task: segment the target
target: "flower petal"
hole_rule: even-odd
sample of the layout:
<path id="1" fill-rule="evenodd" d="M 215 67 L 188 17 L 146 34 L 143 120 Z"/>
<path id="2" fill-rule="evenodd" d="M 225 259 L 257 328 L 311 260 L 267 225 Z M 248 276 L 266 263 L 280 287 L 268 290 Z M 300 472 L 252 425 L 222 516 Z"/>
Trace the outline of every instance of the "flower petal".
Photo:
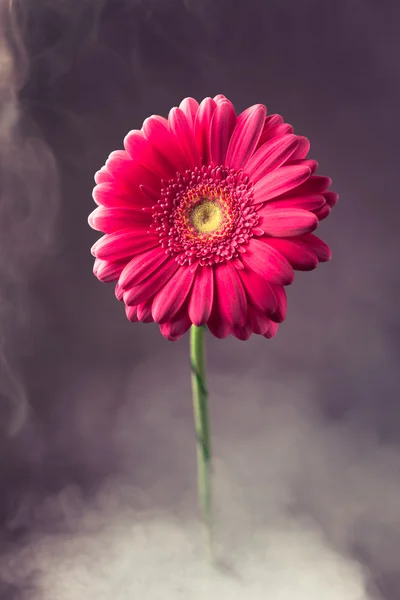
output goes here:
<path id="1" fill-rule="evenodd" d="M 189 329 L 192 324 L 188 315 L 186 303 L 177 314 L 169 321 L 160 325 L 160 331 L 163 336 L 169 341 L 176 341 L 182 337 Z"/>
<path id="2" fill-rule="evenodd" d="M 245 111 L 238 117 L 235 129 L 230 140 L 226 155 L 225 164 L 237 170 L 243 168 L 252 155 L 256 147 L 262 131 L 266 114 L 266 106 L 258 104 L 251 107 Z"/>
<path id="3" fill-rule="evenodd" d="M 281 323 L 286 319 L 287 305 L 287 298 L 286 291 L 284 287 L 280 285 L 270 284 L 274 292 L 277 304 L 275 312 L 271 316 L 271 320 L 275 323 Z"/>
<path id="4" fill-rule="evenodd" d="M 254 333 L 260 335 L 264 335 L 268 330 L 271 322 L 267 315 L 263 314 L 261 311 L 249 305 L 248 310 L 248 320 L 251 328 Z"/>
<path id="5" fill-rule="evenodd" d="M 154 299 L 152 307 L 152 315 L 155 322 L 161 323 L 171 319 L 176 314 L 183 304 L 187 297 L 192 286 L 195 275 L 190 266 L 181 266 L 168 282 L 157 294 Z"/>
<path id="6" fill-rule="evenodd" d="M 279 196 L 295 188 L 303 183 L 310 177 L 311 173 L 310 169 L 308 167 L 300 166 L 284 166 L 268 174 L 254 185 L 254 197 L 253 202 L 254 204 L 267 201 L 277 196 Z"/>
<path id="7" fill-rule="evenodd" d="M 329 177 L 323 176 L 313 175 L 308 179 L 302 183 L 296 191 L 299 195 L 308 194 L 320 194 L 326 191 L 329 186 L 331 185 L 332 181 Z"/>
<path id="8" fill-rule="evenodd" d="M 171 131 L 173 132 L 188 163 L 188 168 L 194 169 L 196 166 L 200 166 L 200 156 L 197 148 L 193 129 L 189 124 L 185 114 L 181 109 L 174 107 L 169 114 L 169 123 Z"/>
<path id="9" fill-rule="evenodd" d="M 199 107 L 199 103 L 193 98 L 187 97 L 180 103 L 179 108 L 183 111 L 186 116 L 188 122 L 191 127 L 194 128 L 195 119 Z"/>
<path id="10" fill-rule="evenodd" d="M 98 184 L 94 187 L 92 195 L 95 202 L 98 206 L 113 207 L 123 207 L 136 206 L 141 207 L 147 204 L 145 198 L 143 204 L 140 201 L 141 194 L 135 195 L 130 191 L 115 182 L 106 182 Z"/>
<path id="11" fill-rule="evenodd" d="M 213 268 L 209 266 L 198 267 L 198 268 L 195 274 L 195 278 L 189 301 L 188 312 L 190 318 L 193 324 L 197 326 L 205 325 L 210 315 L 213 303 L 214 295 L 214 285 Z"/>
<path id="12" fill-rule="evenodd" d="M 125 151 L 117 151 L 111 153 L 106 162 L 106 166 L 118 184 L 123 186 L 127 189 L 134 192 L 140 192 L 140 185 L 145 185 L 157 193 L 161 188 L 161 180 L 155 174 L 145 167 L 137 162 L 133 161 Z"/>
<path id="13" fill-rule="evenodd" d="M 150 298 L 150 299 L 138 305 L 137 306 L 137 317 L 139 321 L 145 323 L 149 323 L 154 322 L 152 315 L 152 308 L 153 298 Z"/>
<path id="14" fill-rule="evenodd" d="M 119 280 L 119 284 L 122 288 L 126 289 L 137 285 L 157 270 L 169 258 L 160 246 L 155 247 L 155 248 L 139 254 L 130 260 L 130 261 L 122 272 Z"/>
<path id="15" fill-rule="evenodd" d="M 212 163 L 217 166 L 222 165 L 225 163 L 226 152 L 236 123 L 236 114 L 232 103 L 227 100 L 223 100 L 218 103 L 211 119 L 210 136 L 210 154 Z"/>
<path id="16" fill-rule="evenodd" d="M 242 341 L 247 341 L 251 336 L 253 332 L 251 326 L 247 321 L 244 326 L 238 327 L 240 326 L 233 326 L 231 332 L 233 336 Z"/>
<path id="17" fill-rule="evenodd" d="M 245 292 L 243 286 L 235 268 L 228 262 L 216 266 L 214 270 L 215 282 L 215 291 L 213 307 L 210 317 L 207 324 L 213 334 L 219 338 L 223 338 L 229 335 L 233 325 L 238 326 L 244 326 L 246 318 L 247 302 Z"/>
<path id="18" fill-rule="evenodd" d="M 298 136 L 299 144 L 297 148 L 292 157 L 292 159 L 305 159 L 310 149 L 310 142 L 307 137 L 302 136 Z"/>
<path id="19" fill-rule="evenodd" d="M 268 339 L 271 339 L 276 336 L 278 328 L 278 324 L 276 322 L 272 322 L 271 320 L 269 327 L 267 331 L 263 336 L 264 337 Z"/>
<path id="20" fill-rule="evenodd" d="M 195 137 L 202 164 L 206 165 L 211 161 L 210 152 L 210 131 L 212 116 L 216 108 L 216 104 L 212 98 L 205 98 L 200 105 L 197 113 L 194 127 L 195 129 Z"/>
<path id="21" fill-rule="evenodd" d="M 124 137 L 124 146 L 129 156 L 134 162 L 146 167 L 150 172 L 156 175 L 159 179 L 163 179 L 174 176 L 176 171 L 175 167 L 168 161 L 166 157 L 158 152 L 155 148 L 145 137 L 143 132 L 138 130 L 132 130 Z"/>
<path id="22" fill-rule="evenodd" d="M 283 322 L 285 320 L 287 311 L 287 296 L 286 291 L 284 287 L 280 285 L 271 284 L 273 290 L 277 301 L 277 307 L 275 311 L 271 316 L 271 320 L 277 323 Z"/>
<path id="23" fill-rule="evenodd" d="M 294 135 L 285 135 L 274 139 L 260 147 L 251 158 L 246 165 L 245 170 L 253 182 L 257 182 L 270 172 L 282 166 L 291 156 L 298 146 L 298 138 Z"/>
<path id="24" fill-rule="evenodd" d="M 109 282 L 116 281 L 119 277 L 122 271 L 126 265 L 126 261 L 114 262 L 106 261 L 96 258 L 94 262 L 93 271 L 97 278 L 102 282 Z"/>
<path id="25" fill-rule="evenodd" d="M 154 247 L 159 244 L 158 238 L 144 230 L 140 231 L 127 230 L 104 235 L 92 246 L 91 251 L 94 256 L 103 260 L 116 261 L 126 258 L 143 251 Z"/>
<path id="26" fill-rule="evenodd" d="M 319 208 L 325 204 L 325 199 L 323 195 L 316 195 L 308 194 L 310 195 L 277 198 L 276 200 L 269 201 L 264 207 L 270 209 L 289 208 L 297 208 L 305 210 L 314 210 Z"/>
<path id="27" fill-rule="evenodd" d="M 309 233 L 310 234 L 304 234 L 298 238 L 299 243 L 300 241 L 304 244 L 311 250 L 315 253 L 320 263 L 321 262 L 325 262 L 330 260 L 332 255 L 331 249 L 329 247 L 325 242 L 313 234 Z"/>
<path id="28" fill-rule="evenodd" d="M 301 271 L 309 271 L 315 269 L 318 264 L 318 260 L 316 254 L 303 243 L 299 243 L 297 239 L 287 239 L 267 238 L 266 243 L 282 254 L 288 261 L 294 269 Z"/>
<path id="29" fill-rule="evenodd" d="M 297 165 L 310 167 L 311 173 L 312 174 L 314 174 L 318 167 L 319 166 L 317 161 L 316 160 L 306 159 L 293 159 L 292 156 L 288 162 L 287 160 L 286 166 L 297 166 Z"/>
<path id="30" fill-rule="evenodd" d="M 318 221 L 314 213 L 306 210 L 295 208 L 275 208 L 269 209 L 268 204 L 258 213 L 259 217 L 258 226 L 263 230 L 266 235 L 276 237 L 291 237 L 310 232 L 316 229 Z"/>
<path id="31" fill-rule="evenodd" d="M 337 193 L 331 192 L 324 192 L 323 195 L 325 199 L 327 204 L 332 208 L 338 201 L 339 197 Z"/>
<path id="32" fill-rule="evenodd" d="M 134 322 L 138 322 L 137 310 L 137 306 L 129 306 L 125 305 L 125 312 L 127 317 L 129 321 Z"/>
<path id="33" fill-rule="evenodd" d="M 123 302 L 123 298 L 124 292 L 123 288 L 120 286 L 118 282 L 117 283 L 115 287 L 115 295 L 118 300 L 122 302 Z"/>
<path id="34" fill-rule="evenodd" d="M 164 156 L 173 167 L 174 173 L 179 171 L 184 172 L 188 167 L 187 161 L 174 135 L 169 129 L 168 120 L 160 116 L 154 115 L 144 121 L 142 128 L 145 137 L 150 143 L 160 154 Z"/>
<path id="35" fill-rule="evenodd" d="M 140 209 L 128 208 L 107 208 L 98 206 L 89 216 L 88 219 L 89 224 L 93 229 L 107 233 L 112 233 L 127 228 L 137 229 L 138 228 L 142 229 L 150 226 L 153 221 L 151 215 Z"/>
<path id="36" fill-rule="evenodd" d="M 293 134 L 294 130 L 290 124 L 282 123 L 283 124 L 278 124 L 274 126 L 270 126 L 264 129 L 259 139 L 258 146 L 260 146 L 272 139 L 278 137 L 288 134 Z"/>
<path id="37" fill-rule="evenodd" d="M 264 242 L 253 237 L 246 248 L 246 253 L 241 255 L 242 262 L 250 269 L 254 270 L 256 273 L 271 283 L 282 285 L 288 285 L 292 283 L 294 279 L 294 273 L 292 268 L 288 261 L 278 252 Z"/>
<path id="38" fill-rule="evenodd" d="M 314 213 L 319 221 L 320 221 L 328 217 L 331 211 L 331 209 L 328 204 L 325 204 L 324 206 L 319 209 L 315 210 Z"/>
<path id="39" fill-rule="evenodd" d="M 250 269 L 244 269 L 239 271 L 239 276 L 241 280 L 247 296 L 251 304 L 262 312 L 270 314 L 270 313 L 274 313 L 277 307 L 277 301 L 271 285 L 270 283 Z"/>
<path id="40" fill-rule="evenodd" d="M 128 289 L 124 294 L 123 298 L 125 303 L 129 305 L 135 305 L 146 301 L 157 293 L 161 288 L 167 284 L 170 279 L 179 268 L 178 262 L 168 257 L 166 261 L 154 272 L 149 276 L 138 284 Z"/>
<path id="41" fill-rule="evenodd" d="M 100 170 L 95 173 L 94 179 L 96 184 L 104 183 L 108 183 L 114 179 L 105 166 L 103 166 Z"/>

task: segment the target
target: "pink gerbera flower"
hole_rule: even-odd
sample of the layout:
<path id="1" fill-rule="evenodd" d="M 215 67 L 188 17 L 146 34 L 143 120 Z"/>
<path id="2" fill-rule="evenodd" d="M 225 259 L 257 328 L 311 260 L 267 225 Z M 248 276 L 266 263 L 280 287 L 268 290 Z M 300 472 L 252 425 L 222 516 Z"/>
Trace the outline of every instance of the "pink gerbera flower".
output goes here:
<path id="1" fill-rule="evenodd" d="M 317 161 L 306 159 L 310 145 L 305 137 L 294 135 L 293 128 L 278 115 L 266 116 L 266 107 L 257 103 L 237 116 L 231 102 L 221 94 L 212 99 L 207 97 L 200 104 L 190 97 L 170 111 L 168 119 L 153 115 L 145 120 L 141 129 L 131 131 L 124 140 L 125 150 L 112 152 L 103 168 L 96 173 L 93 197 L 98 206 L 89 217 L 89 224 L 106 234 L 93 245 L 92 253 L 95 257 L 94 272 L 100 281 L 117 281 L 116 296 L 125 303 L 127 316 L 130 321 L 157 322 L 165 339 L 177 340 L 193 325 L 206 325 L 215 336 L 223 338 L 231 334 L 242 340 L 248 339 L 253 332 L 271 339 L 286 315 L 286 295 L 284 287 L 294 282 L 294 270 L 310 270 L 332 256 L 329 247 L 313 234 L 320 220 L 327 217 L 339 196 L 327 190 L 331 183 L 329 178 L 316 175 Z"/>

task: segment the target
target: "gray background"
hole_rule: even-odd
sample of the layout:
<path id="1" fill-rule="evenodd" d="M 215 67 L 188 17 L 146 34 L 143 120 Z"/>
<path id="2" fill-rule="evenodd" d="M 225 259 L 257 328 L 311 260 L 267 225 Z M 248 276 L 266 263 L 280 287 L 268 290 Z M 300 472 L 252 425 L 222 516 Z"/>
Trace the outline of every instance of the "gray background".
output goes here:
<path id="1" fill-rule="evenodd" d="M 293 574 L 293 587 L 284 598 L 304 600 L 295 573 L 320 570 L 319 556 L 360 569 L 368 598 L 398 599 L 400 586 L 400 535 L 399 280 L 398 116 L 400 81 L 398 66 L 400 5 L 394 1 L 196 0 L 64 0 L 19 0 L 1 3 L 0 78 L 0 294 L 0 553 L 0 600 L 100 598 L 95 582 L 106 581 L 121 599 L 144 597 L 133 566 L 144 553 L 150 574 L 146 598 L 170 597 L 196 598 L 203 581 L 206 596 L 223 595 L 256 598 L 278 598 L 279 584 L 267 580 L 250 592 L 246 577 L 260 582 L 272 560 L 257 537 L 263 530 L 277 553 L 275 560 L 286 565 L 285 586 Z M 124 135 L 152 113 L 165 115 L 187 95 L 199 99 L 220 93 L 229 97 L 239 111 L 254 103 L 264 103 L 311 140 L 311 157 L 320 161 L 319 173 L 331 176 L 341 201 L 317 232 L 333 249 L 333 260 L 311 273 L 300 273 L 289 290 L 288 318 L 272 342 L 255 336 L 245 343 L 206 337 L 216 460 L 217 495 L 226 561 L 245 551 L 254 574 L 222 583 L 223 574 L 192 574 L 202 560 L 201 546 L 182 568 L 180 530 L 190 531 L 196 522 L 195 460 L 186 336 L 176 344 L 164 341 L 155 325 L 129 324 L 111 286 L 100 284 L 92 274 L 91 244 L 99 237 L 87 225 L 94 174 L 111 151 L 121 147 Z M 118 532 L 91 545 L 90 538 L 134 504 L 130 494 L 140 498 L 140 509 L 126 517 L 126 523 L 149 523 L 149 543 L 128 543 L 128 571 L 111 577 L 109 548 L 118 549 Z M 71 564 L 78 555 L 95 566 L 104 560 L 104 570 L 88 567 L 84 587 Z M 307 599 L 329 598 L 321 582 L 303 590 Z M 80 539 L 95 505 L 97 525 Z M 160 583 L 153 580 L 166 560 L 169 566 Z M 159 549 L 159 531 L 168 551 L 168 561 Z M 282 542 L 280 531 L 290 528 L 292 541 Z M 321 542 L 308 544 L 309 532 L 318 532 Z M 288 549 L 299 543 L 299 550 L 287 564 Z M 297 566 L 310 547 L 308 567 Z M 47 584 L 45 574 L 58 571 L 57 580 Z M 142 517 L 150 508 L 163 517 Z M 345 591 L 335 598 L 362 598 Z"/>

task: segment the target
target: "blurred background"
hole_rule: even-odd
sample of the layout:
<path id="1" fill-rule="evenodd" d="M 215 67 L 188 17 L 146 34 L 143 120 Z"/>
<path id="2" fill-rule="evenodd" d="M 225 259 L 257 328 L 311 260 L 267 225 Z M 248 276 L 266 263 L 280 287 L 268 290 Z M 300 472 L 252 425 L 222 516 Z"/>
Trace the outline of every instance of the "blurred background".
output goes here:
<path id="1" fill-rule="evenodd" d="M 0 600 L 52 600 L 208 598 L 306 600 L 398 600 L 400 585 L 400 517 L 399 288 L 398 108 L 400 100 L 399 37 L 400 5 L 393 0 L 302 0 L 0 0 Z M 310 273 L 299 273 L 289 291 L 288 317 L 273 341 L 254 336 L 247 342 L 206 338 L 215 465 L 217 538 L 222 558 L 219 569 L 207 566 L 198 523 L 194 442 L 188 361 L 188 336 L 175 343 L 164 341 L 156 325 L 129 324 L 111 285 L 100 284 L 93 275 L 90 247 L 99 236 L 86 223 L 92 208 L 93 176 L 112 150 L 121 148 L 124 135 L 152 114 L 165 115 L 187 95 L 200 99 L 222 93 L 231 98 L 239 112 L 253 103 L 264 103 L 311 140 L 311 156 L 320 162 L 318 173 L 331 176 L 341 201 L 317 232 L 333 249 L 333 260 Z"/>

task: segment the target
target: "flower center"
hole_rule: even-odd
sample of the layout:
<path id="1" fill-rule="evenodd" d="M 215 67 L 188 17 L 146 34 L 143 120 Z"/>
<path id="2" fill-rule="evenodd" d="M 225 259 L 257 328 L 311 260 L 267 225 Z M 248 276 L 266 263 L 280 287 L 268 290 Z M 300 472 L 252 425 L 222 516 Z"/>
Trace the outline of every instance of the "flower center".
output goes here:
<path id="1" fill-rule="evenodd" d="M 151 227 L 158 233 L 161 247 L 181 265 L 211 265 L 238 258 L 253 235 L 259 235 L 257 231 L 258 217 L 256 208 L 252 203 L 253 185 L 242 171 L 235 171 L 226 167 L 209 165 L 179 174 L 173 179 L 164 182 L 158 203 L 152 207 L 154 223 Z"/>
<path id="2" fill-rule="evenodd" d="M 219 229 L 223 220 L 223 212 L 220 205 L 215 201 L 210 200 L 207 198 L 202 198 L 199 203 L 190 210 L 189 218 L 192 225 L 199 233 L 203 233 L 205 234 L 213 232 Z"/>

